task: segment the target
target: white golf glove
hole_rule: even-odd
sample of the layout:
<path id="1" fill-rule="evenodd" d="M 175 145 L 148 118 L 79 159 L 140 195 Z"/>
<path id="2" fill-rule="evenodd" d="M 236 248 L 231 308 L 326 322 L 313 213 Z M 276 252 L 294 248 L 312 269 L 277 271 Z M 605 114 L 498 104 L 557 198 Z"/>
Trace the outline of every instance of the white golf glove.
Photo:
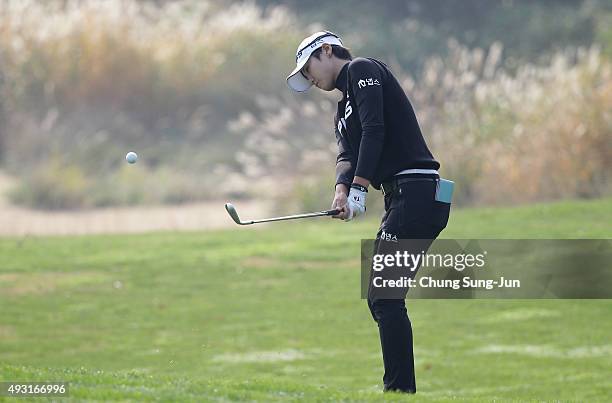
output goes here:
<path id="1" fill-rule="evenodd" d="M 347 201 L 347 205 L 349 210 L 349 214 L 345 221 L 349 221 L 356 217 L 360 216 L 365 214 L 366 210 L 366 206 L 367 188 L 356 184 L 352 184 L 349 193 Z"/>

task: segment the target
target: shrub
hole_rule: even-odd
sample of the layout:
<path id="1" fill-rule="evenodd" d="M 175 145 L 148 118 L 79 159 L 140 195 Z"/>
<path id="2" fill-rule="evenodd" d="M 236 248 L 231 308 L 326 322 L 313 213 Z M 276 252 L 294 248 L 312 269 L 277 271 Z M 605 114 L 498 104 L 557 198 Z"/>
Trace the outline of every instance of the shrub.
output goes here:
<path id="1" fill-rule="evenodd" d="M 19 183 L 18 187 L 9 194 L 10 199 L 16 203 L 32 207 L 50 209 L 54 210 L 59 209 L 66 209 L 83 207 L 86 203 L 89 186 L 89 181 L 82 171 L 77 165 L 65 164 L 57 158 L 53 158 L 41 166 L 31 174 L 25 178 Z"/>

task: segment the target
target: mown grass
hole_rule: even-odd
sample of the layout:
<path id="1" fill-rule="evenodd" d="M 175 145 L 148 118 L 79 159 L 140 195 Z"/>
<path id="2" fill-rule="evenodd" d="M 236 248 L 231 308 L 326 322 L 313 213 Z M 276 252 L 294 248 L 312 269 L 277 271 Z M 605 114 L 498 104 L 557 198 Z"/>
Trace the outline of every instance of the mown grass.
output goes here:
<path id="1" fill-rule="evenodd" d="M 359 299 L 359 238 L 372 237 L 378 227 L 374 216 L 365 222 L 341 223 L 324 219 L 202 233 L 158 233 L 138 235 L 0 239 L 0 381 L 69 380 L 73 401 L 142 400 L 185 401 L 355 401 L 406 400 L 406 396 L 381 394 L 382 363 L 377 330 L 364 301 Z M 407 302 L 414 331 L 418 389 L 417 401 L 559 400 L 564 401 L 605 401 L 612 392 L 610 300 L 415 300 Z M 501 209 L 456 210 L 443 236 L 467 238 L 611 238 L 612 198 Z"/>

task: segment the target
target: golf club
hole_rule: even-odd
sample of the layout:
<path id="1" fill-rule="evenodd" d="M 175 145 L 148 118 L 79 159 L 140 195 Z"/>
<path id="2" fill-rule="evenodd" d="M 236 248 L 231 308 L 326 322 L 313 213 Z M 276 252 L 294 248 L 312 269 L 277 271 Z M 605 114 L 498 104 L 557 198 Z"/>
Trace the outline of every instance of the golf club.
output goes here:
<path id="1" fill-rule="evenodd" d="M 258 223 L 268 222 L 275 221 L 280 221 L 304 218 L 316 217 L 321 216 L 331 216 L 339 214 L 340 210 L 331 210 L 300 214 L 280 217 L 276 217 L 256 220 L 245 221 L 241 221 L 235 207 L 230 203 L 226 203 L 225 208 L 230 216 L 237 224 L 242 225 L 248 225 Z"/>

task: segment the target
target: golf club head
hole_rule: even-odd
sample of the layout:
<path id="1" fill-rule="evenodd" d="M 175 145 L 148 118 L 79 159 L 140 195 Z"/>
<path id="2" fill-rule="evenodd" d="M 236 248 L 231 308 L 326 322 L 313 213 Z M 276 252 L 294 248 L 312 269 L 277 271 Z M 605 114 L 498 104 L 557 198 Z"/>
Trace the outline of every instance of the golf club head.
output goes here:
<path id="1" fill-rule="evenodd" d="M 226 211 L 227 211 L 230 216 L 237 224 L 242 225 L 242 223 L 241 223 L 237 212 L 234 206 L 230 203 L 226 203 L 225 206 Z"/>

